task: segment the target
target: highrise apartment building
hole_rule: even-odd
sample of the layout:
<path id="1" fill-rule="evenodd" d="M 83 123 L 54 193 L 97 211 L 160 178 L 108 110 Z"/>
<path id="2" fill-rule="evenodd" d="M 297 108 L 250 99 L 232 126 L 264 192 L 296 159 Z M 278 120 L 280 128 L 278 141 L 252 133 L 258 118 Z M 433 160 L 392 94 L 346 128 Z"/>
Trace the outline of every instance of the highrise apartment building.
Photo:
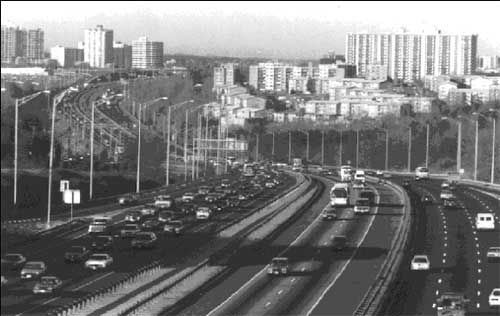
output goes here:
<path id="1" fill-rule="evenodd" d="M 88 63 L 90 67 L 103 68 L 109 64 L 113 62 L 113 31 L 108 29 L 104 29 L 102 25 L 97 25 L 97 27 L 85 30 L 84 35 L 84 61 Z"/>
<path id="2" fill-rule="evenodd" d="M 132 67 L 132 46 L 130 45 L 125 44 L 121 42 L 114 42 L 113 45 L 113 62 L 115 67 L 118 68 L 124 69 L 128 69 Z"/>
<path id="3" fill-rule="evenodd" d="M 140 37 L 139 39 L 132 42 L 132 67 L 135 68 L 146 69 L 150 69 L 161 68 L 163 65 L 163 42 L 150 41 L 147 37 Z"/>
<path id="4" fill-rule="evenodd" d="M 2 62 L 10 63 L 13 62 L 16 57 L 26 57 L 29 62 L 38 61 L 44 57 L 44 32 L 40 29 L 27 30 L 11 26 L 1 26 L 1 58 Z"/>
<path id="5" fill-rule="evenodd" d="M 234 85 L 234 64 L 230 63 L 226 63 L 214 68 L 214 88 L 215 88 L 228 85 Z"/>
<path id="6" fill-rule="evenodd" d="M 420 79 L 427 75 L 466 75 L 474 72 L 477 52 L 477 35 L 418 34 L 403 33 L 393 34 L 383 34 L 349 33 L 346 37 L 346 63 L 356 66 L 358 77 L 367 77 L 369 65 L 382 65 L 387 67 L 389 77 L 409 82 L 415 80 Z"/>
<path id="7" fill-rule="evenodd" d="M 63 67 L 71 67 L 75 66 L 75 63 L 83 61 L 83 49 L 65 47 L 61 46 L 56 46 L 51 48 L 51 54 L 50 58 L 56 60 L 58 64 L 58 66 Z"/>
<path id="8" fill-rule="evenodd" d="M 27 30 L 27 43 L 26 58 L 33 60 L 39 60 L 44 58 L 44 34 L 43 30 L 39 29 Z"/>
<path id="9" fill-rule="evenodd" d="M 270 62 L 265 63 L 260 63 L 257 65 L 251 65 L 249 71 L 249 84 L 258 90 L 262 91 L 266 91 L 285 92 L 288 90 L 288 81 L 292 73 L 293 67 L 291 66 L 280 63 Z"/>

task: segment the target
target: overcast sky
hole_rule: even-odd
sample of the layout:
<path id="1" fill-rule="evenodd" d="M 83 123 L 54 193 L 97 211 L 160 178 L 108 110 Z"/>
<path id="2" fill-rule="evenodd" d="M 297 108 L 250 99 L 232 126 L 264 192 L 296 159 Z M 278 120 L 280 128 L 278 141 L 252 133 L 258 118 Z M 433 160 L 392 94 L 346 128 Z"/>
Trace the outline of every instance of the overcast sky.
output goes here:
<path id="1" fill-rule="evenodd" d="M 318 58 L 330 50 L 344 54 L 346 32 L 371 31 L 401 31 L 404 26 L 408 31 L 441 30 L 445 33 L 479 34 L 479 55 L 500 55 L 499 15 L 500 2 L 458 2 L 314 2 L 131 2 L 127 1 L 113 2 L 76 2 L 72 1 L 58 2 L 1 1 L 1 24 L 12 24 L 24 27 L 39 27 L 45 30 L 45 49 L 58 45 L 76 47 L 78 41 L 83 41 L 83 29 L 99 24 L 114 30 L 114 40 L 128 42 L 145 35 L 152 39 L 164 42 L 165 53 L 181 53 L 243 57 L 250 56 L 276 58 Z"/>

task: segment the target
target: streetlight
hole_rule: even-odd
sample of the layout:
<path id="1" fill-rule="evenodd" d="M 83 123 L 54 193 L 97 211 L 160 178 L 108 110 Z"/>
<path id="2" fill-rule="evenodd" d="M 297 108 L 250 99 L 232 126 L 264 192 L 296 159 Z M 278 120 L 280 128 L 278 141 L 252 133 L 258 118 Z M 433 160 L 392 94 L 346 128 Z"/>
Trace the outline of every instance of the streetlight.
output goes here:
<path id="1" fill-rule="evenodd" d="M 462 116 L 458 116 L 459 120 L 451 119 L 456 122 L 457 122 L 457 149 L 456 154 L 457 168 L 457 172 L 460 173 L 461 167 L 461 152 L 462 132 L 462 122 L 460 119 L 464 117 Z M 442 117 L 442 120 L 450 120 L 450 118 L 448 117 Z"/>
<path id="2" fill-rule="evenodd" d="M 492 108 L 491 107 L 488 111 L 489 115 L 491 118 L 493 122 L 493 128 L 491 158 L 491 162 L 490 181 L 493 185 L 494 181 L 495 159 L 495 155 L 496 133 L 496 117 L 495 117 L 498 112 L 499 111 Z M 478 142 L 478 119 L 476 119 L 476 131 L 475 144 L 476 142 L 475 149 L 475 159 L 474 164 L 475 162 L 474 180 L 477 180 L 477 162 L 478 150 L 477 146 Z M 478 112 L 474 112 L 473 115 L 481 116 L 485 118 L 486 118 L 486 116 Z"/>
<path id="3" fill-rule="evenodd" d="M 50 148 L 49 157 L 49 167 L 48 190 L 48 197 L 47 220 L 47 225 L 50 225 L 51 205 L 52 180 L 53 165 L 54 143 L 55 118 L 56 112 L 56 100 L 57 99 L 53 98 L 52 103 L 52 111 L 51 134 Z M 49 97 L 49 101 L 50 99 L 50 91 L 45 89 L 44 93 L 48 93 Z"/>

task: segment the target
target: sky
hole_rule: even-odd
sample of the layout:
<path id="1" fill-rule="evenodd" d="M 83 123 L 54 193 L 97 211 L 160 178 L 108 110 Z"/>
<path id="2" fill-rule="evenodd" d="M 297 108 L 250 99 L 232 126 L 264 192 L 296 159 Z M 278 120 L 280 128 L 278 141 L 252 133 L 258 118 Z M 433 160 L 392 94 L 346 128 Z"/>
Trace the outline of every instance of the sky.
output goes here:
<path id="1" fill-rule="evenodd" d="M 78 41 L 83 41 L 83 30 L 99 24 L 114 31 L 114 40 L 128 43 L 141 36 L 147 36 L 152 40 L 163 41 L 165 54 L 178 53 L 243 57 L 293 58 L 316 59 L 331 51 L 344 55 L 345 35 L 349 32 L 389 32 L 406 30 L 410 32 L 435 31 L 441 29 L 443 33 L 464 34 L 479 34 L 479 55 L 500 55 L 499 15 L 500 1 L 438 2 L 434 1 L 424 2 L 347 2 L 341 1 L 319 2 L 312 1 L 296 2 L 216 2 L 194 2 L 102 1 L 96 2 L 74 1 L 57 2 L 53 1 L 1 1 L 1 24 L 11 24 L 29 28 L 41 27 L 45 32 L 45 49 L 58 45 L 76 47 Z"/>

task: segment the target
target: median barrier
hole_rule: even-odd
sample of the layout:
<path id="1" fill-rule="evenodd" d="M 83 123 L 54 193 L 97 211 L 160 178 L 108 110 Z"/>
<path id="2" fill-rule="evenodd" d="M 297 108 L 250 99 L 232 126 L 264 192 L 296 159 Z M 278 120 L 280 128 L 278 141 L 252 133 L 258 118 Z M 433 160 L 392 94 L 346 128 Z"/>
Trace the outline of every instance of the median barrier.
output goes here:
<path id="1" fill-rule="evenodd" d="M 411 226 L 413 220 L 411 216 L 411 206 L 409 197 L 406 191 L 401 187 L 390 181 L 385 181 L 386 184 L 394 189 L 402 198 L 404 206 L 404 213 L 402 223 L 399 227 L 393 240 L 390 251 L 383 264 L 372 286 L 370 287 L 361 301 L 353 315 L 357 316 L 366 315 L 376 315 L 380 309 L 380 305 L 387 292 L 389 286 L 393 280 L 404 256 L 404 250 L 408 243 L 408 238 Z M 376 182 L 377 178 L 372 177 L 368 177 Z"/>

